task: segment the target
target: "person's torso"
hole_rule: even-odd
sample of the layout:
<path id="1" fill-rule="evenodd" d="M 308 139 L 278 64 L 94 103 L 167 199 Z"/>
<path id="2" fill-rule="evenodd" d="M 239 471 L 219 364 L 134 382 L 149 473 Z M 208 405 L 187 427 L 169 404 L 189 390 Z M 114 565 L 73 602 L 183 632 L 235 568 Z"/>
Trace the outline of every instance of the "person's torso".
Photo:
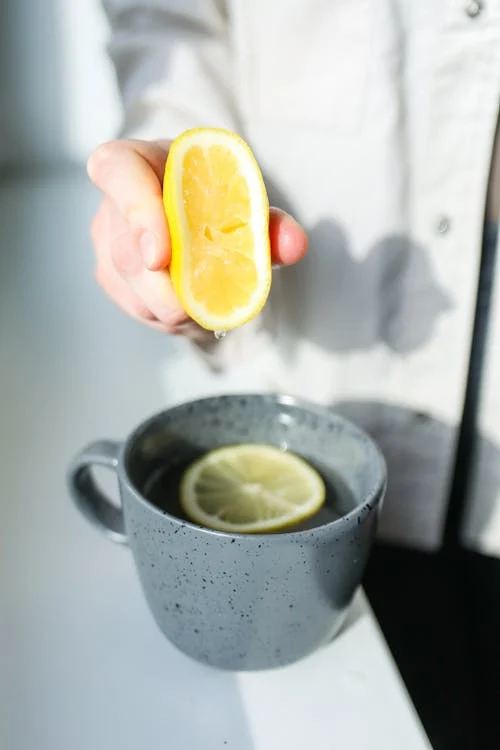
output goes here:
<path id="1" fill-rule="evenodd" d="M 390 488 L 380 530 L 384 536 L 431 549 L 439 544 L 458 427 L 461 418 L 475 307 L 485 202 L 500 96 L 500 2 L 383 0 L 294 0 L 288 3 L 230 2 L 236 65 L 234 82 L 248 137 L 265 172 L 272 202 L 289 209 L 305 224 L 310 236 L 310 256 L 296 268 L 277 271 L 266 319 L 277 354 L 268 370 L 268 386 L 332 404 L 366 426 L 379 440 L 389 462 Z M 479 423 L 481 430 L 473 504 L 466 535 L 486 551 L 500 552 L 500 279 L 497 273 Z"/>

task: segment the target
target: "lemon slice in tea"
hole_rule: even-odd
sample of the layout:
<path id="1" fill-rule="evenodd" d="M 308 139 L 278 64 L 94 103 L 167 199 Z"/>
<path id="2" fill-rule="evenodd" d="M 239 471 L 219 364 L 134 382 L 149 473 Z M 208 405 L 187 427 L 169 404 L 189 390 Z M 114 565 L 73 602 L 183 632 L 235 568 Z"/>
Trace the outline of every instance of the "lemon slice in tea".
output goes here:
<path id="1" fill-rule="evenodd" d="M 297 455 L 270 445 L 260 444 L 240 444 L 215 449 L 207 453 L 193 463 L 183 475 L 180 490 L 182 507 L 188 518 L 201 525 L 221 531 L 236 533 L 262 533 L 280 530 L 298 523 L 315 514 L 325 501 L 325 486 L 322 478 L 313 467 Z"/>

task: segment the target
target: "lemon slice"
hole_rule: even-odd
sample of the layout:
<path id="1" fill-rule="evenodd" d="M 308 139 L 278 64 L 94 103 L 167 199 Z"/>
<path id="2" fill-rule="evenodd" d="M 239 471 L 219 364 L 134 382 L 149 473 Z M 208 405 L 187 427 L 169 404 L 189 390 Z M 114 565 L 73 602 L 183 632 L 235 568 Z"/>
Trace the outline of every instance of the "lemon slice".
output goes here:
<path id="1" fill-rule="evenodd" d="M 267 300 L 271 283 L 271 263 L 269 233 L 269 205 L 262 175 L 250 148 L 240 137 L 229 131 L 207 128 L 184 131 L 171 145 L 165 169 L 163 191 L 164 204 L 171 238 L 172 253 L 169 271 L 176 294 L 187 313 L 204 328 L 213 331 L 226 331 L 241 325 L 257 315 Z"/>
<path id="2" fill-rule="evenodd" d="M 270 445 L 258 444 L 241 444 L 216 449 L 206 454 L 196 461 L 186 470 L 181 482 L 181 505 L 189 518 L 200 525 L 226 532 L 257 533 L 275 531 L 297 523 L 309 517 L 318 511 L 325 499 L 325 487 L 321 476 L 305 461 L 294 454 Z"/>

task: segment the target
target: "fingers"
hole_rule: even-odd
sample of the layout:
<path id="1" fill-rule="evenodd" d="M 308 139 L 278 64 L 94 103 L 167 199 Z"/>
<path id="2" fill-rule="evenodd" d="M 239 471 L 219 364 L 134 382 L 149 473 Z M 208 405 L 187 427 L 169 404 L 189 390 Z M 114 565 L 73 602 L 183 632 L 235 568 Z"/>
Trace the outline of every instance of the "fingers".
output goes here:
<path id="1" fill-rule="evenodd" d="M 282 265 L 291 265 L 297 263 L 306 255 L 308 247 L 308 238 L 303 228 L 290 215 L 279 209 L 271 207 L 269 221 L 269 230 L 271 249 L 272 263 Z"/>
<path id="2" fill-rule="evenodd" d="M 94 183 L 112 202 L 121 215 L 136 238 L 136 250 L 149 270 L 158 270 L 167 266 L 170 258 L 170 241 L 162 197 L 162 184 L 163 172 L 168 151 L 168 142 L 116 141 L 100 145 L 88 160 L 87 168 L 89 176 Z"/>
<path id="3" fill-rule="evenodd" d="M 132 230 L 110 198 L 105 198 L 92 226 L 92 233 L 97 261 L 96 276 L 100 285 L 117 305 L 133 317 L 148 323 L 159 323 L 166 332 L 176 333 L 178 326 L 186 323 L 189 319 L 180 304 L 174 291 L 167 271 L 151 271 L 145 267 L 137 251 L 138 231 Z"/>
<path id="4" fill-rule="evenodd" d="M 116 141 L 99 146 L 89 159 L 88 170 L 91 179 L 105 194 L 101 207 L 92 225 L 92 236 L 96 252 L 98 281 L 115 303 L 133 317 L 173 333 L 189 320 L 176 297 L 166 270 L 170 257 L 170 243 L 162 196 L 162 178 L 168 150 L 168 142 Z"/>
<path id="5" fill-rule="evenodd" d="M 165 325 L 157 320 L 153 314 L 131 290 L 125 282 L 116 274 L 108 272 L 101 266 L 96 266 L 96 280 L 111 301 L 130 317 L 146 324 L 151 327 L 161 331 L 167 332 Z"/>

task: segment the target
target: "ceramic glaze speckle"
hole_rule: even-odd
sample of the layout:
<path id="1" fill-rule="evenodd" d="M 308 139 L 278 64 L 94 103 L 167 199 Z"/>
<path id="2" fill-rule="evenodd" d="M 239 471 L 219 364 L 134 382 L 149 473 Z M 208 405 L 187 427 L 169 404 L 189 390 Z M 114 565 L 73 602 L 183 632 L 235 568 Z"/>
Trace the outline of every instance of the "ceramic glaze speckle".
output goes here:
<path id="1" fill-rule="evenodd" d="M 226 669 L 257 669 L 274 667 L 295 661 L 330 640 L 341 625 L 344 614 L 361 579 L 375 531 L 377 517 L 385 486 L 385 469 L 382 458 L 371 440 L 358 428 L 329 411 L 287 397 L 250 395 L 214 397 L 179 406 L 144 422 L 128 439 L 117 461 L 125 531 L 137 568 L 146 599 L 160 629 L 177 647 L 200 662 Z M 159 510 L 141 496 L 145 480 L 160 467 L 176 464 L 179 457 L 202 452 L 217 446 L 248 441 L 285 445 L 315 463 L 327 466 L 341 478 L 357 501 L 352 510 L 338 521 L 304 531 L 263 535 L 232 535 L 201 528 Z M 96 488 L 83 482 L 83 472 L 97 457 L 87 449 L 75 462 L 70 473 L 71 487 L 81 507 Z M 101 526 L 106 523 L 95 496 L 83 512 Z"/>

